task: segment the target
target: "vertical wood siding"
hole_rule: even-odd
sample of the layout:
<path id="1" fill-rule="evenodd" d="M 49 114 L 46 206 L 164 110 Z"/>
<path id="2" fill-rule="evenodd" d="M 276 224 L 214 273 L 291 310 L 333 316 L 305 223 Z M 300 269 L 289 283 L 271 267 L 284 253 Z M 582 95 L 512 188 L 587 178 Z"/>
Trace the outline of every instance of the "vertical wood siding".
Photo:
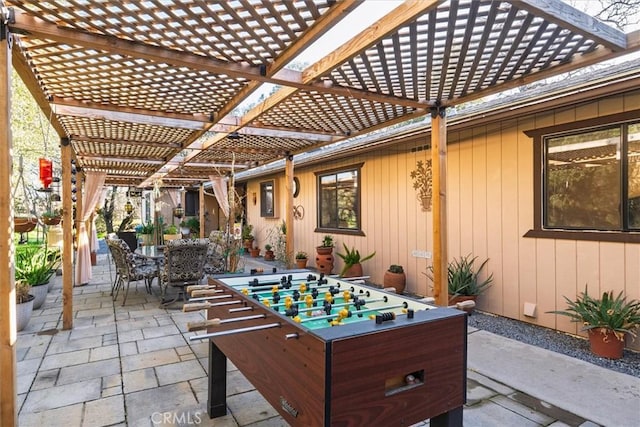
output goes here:
<path id="1" fill-rule="evenodd" d="M 563 295 L 572 299 L 588 285 L 590 293 L 597 294 L 607 290 L 624 291 L 629 298 L 640 299 L 640 244 L 522 238 L 533 225 L 533 142 L 523 131 L 635 109 L 640 105 L 640 91 L 630 94 L 610 97 L 573 107 L 547 111 L 542 114 L 449 132 L 448 139 L 447 189 L 448 259 L 470 254 L 480 261 L 489 258 L 484 275 L 493 273 L 494 284 L 478 301 L 479 309 L 571 333 L 578 333 L 579 326 L 564 317 L 546 313 L 567 307 Z M 364 264 L 364 272 L 381 285 L 385 271 L 391 263 L 403 265 L 407 275 L 407 292 L 422 295 L 431 294 L 431 283 L 425 273 L 432 260 L 412 256 L 412 250 L 432 251 L 432 213 L 422 211 L 409 175 L 418 161 L 430 159 L 430 150 L 412 151 L 412 147 L 429 144 L 429 136 L 421 138 L 386 148 L 337 160 L 328 160 L 321 165 L 295 169 L 295 175 L 300 179 L 301 191 L 294 204 L 304 206 L 305 218 L 295 222 L 295 248 L 309 253 L 313 267 L 313 255 L 324 234 L 316 232 L 316 191 L 315 172 L 364 163 L 361 173 L 361 220 L 365 237 L 334 234 L 337 250 L 341 252 L 343 242 L 366 255 L 376 250 L 376 256 Z M 257 206 L 249 205 L 249 219 L 258 231 L 257 237 L 262 247 L 266 230 L 282 221 L 259 218 L 259 201 Z M 283 174 L 248 182 L 248 194 L 259 193 L 259 182 L 273 178 L 279 181 L 279 190 L 284 189 Z M 523 315 L 524 302 L 537 304 L 536 318 L 530 318 Z M 334 273 L 340 272 L 341 260 L 336 257 Z M 284 209 L 284 197 L 278 197 L 279 213 Z M 639 339 L 631 347 L 640 348 Z"/>

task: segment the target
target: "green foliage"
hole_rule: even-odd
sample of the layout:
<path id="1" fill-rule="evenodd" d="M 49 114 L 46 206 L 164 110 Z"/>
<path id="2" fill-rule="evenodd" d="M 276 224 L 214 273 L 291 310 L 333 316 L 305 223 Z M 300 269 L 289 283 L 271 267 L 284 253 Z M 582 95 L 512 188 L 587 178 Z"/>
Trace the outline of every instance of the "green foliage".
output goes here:
<path id="1" fill-rule="evenodd" d="M 177 226 L 173 224 L 171 224 L 166 227 L 164 231 L 164 234 L 178 234 L 179 232 L 179 230 Z"/>
<path id="2" fill-rule="evenodd" d="M 23 281 L 32 286 L 45 285 L 54 273 L 59 259 L 53 251 L 49 250 L 45 247 L 26 247 L 21 250 L 16 252 L 16 259 L 15 276 L 16 280 Z"/>
<path id="3" fill-rule="evenodd" d="M 308 259 L 308 256 L 306 252 L 302 251 L 298 251 L 295 256 L 296 259 Z"/>
<path id="4" fill-rule="evenodd" d="M 249 224 L 245 224 L 242 228 L 242 239 L 245 240 L 250 240 L 254 238 L 252 234 L 253 228 L 253 226 Z"/>
<path id="5" fill-rule="evenodd" d="M 342 270 L 340 274 L 341 276 L 352 266 L 359 263 L 362 263 L 372 258 L 376 253 L 375 251 L 372 253 L 364 257 L 361 256 L 358 250 L 354 248 L 350 249 L 343 243 L 345 254 L 337 253 L 338 256 L 343 259 L 345 265 Z"/>
<path id="6" fill-rule="evenodd" d="M 41 216 L 47 218 L 56 218 L 61 216 L 61 211 L 56 209 L 52 210 L 48 210 L 44 212 L 43 212 Z"/>
<path id="7" fill-rule="evenodd" d="M 198 218 L 194 217 L 190 217 L 184 221 L 186 227 L 188 227 L 191 233 L 195 234 L 199 234 L 200 230 L 200 223 Z"/>
<path id="8" fill-rule="evenodd" d="M 399 274 L 404 272 L 403 267 L 400 265 L 391 265 L 388 270 L 390 272 Z"/>
<path id="9" fill-rule="evenodd" d="M 334 245 L 333 236 L 331 235 L 325 235 L 323 238 L 321 246 L 324 247 L 333 247 Z"/>
<path id="10" fill-rule="evenodd" d="M 154 224 L 150 221 L 148 221 L 144 224 L 142 224 L 137 227 L 136 228 L 136 232 L 139 234 L 153 234 L 154 230 Z"/>
<path id="11" fill-rule="evenodd" d="M 267 251 L 271 251 L 272 247 L 273 246 L 269 244 L 265 244 L 265 250 Z"/>
<path id="12" fill-rule="evenodd" d="M 614 298 L 613 291 L 603 292 L 601 299 L 590 297 L 585 286 L 585 291 L 578 296 L 574 302 L 570 300 L 565 296 L 564 298 L 568 305 L 567 310 L 553 311 L 547 312 L 562 315 L 570 317 L 572 322 L 579 322 L 583 324 L 583 330 L 587 330 L 599 328 L 604 328 L 612 330 L 618 339 L 623 340 L 626 332 L 635 337 L 634 329 L 640 326 L 640 302 L 636 300 L 627 301 L 622 291 Z"/>
<path id="13" fill-rule="evenodd" d="M 463 257 L 453 259 L 448 265 L 448 293 L 450 297 L 461 296 L 476 296 L 481 294 L 490 287 L 493 279 L 493 274 L 491 274 L 484 280 L 480 282 L 479 275 L 488 262 L 487 258 L 475 272 L 474 263 L 477 257 L 471 258 L 471 254 Z M 426 275 L 433 281 L 433 266 L 428 267 L 429 273 Z"/>

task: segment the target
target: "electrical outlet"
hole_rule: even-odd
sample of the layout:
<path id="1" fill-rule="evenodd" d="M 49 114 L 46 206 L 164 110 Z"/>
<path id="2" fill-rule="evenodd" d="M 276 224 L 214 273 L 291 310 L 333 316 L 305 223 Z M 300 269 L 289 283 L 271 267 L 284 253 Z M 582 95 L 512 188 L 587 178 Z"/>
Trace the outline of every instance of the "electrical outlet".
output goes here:
<path id="1" fill-rule="evenodd" d="M 432 256 L 431 252 L 429 251 L 413 250 L 411 254 L 412 254 L 413 257 L 420 258 L 430 259 Z"/>

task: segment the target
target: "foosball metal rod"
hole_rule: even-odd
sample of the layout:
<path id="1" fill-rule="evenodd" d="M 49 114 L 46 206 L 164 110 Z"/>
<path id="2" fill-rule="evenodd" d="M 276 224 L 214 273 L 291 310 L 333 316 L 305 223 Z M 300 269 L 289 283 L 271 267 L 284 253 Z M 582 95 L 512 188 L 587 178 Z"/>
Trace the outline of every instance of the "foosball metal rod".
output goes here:
<path id="1" fill-rule="evenodd" d="M 235 296 L 230 294 L 229 294 L 227 295 L 221 295 L 209 296 L 195 297 L 189 298 L 190 303 L 191 302 L 198 302 L 223 299 L 233 298 Z"/>
<path id="2" fill-rule="evenodd" d="M 266 314 L 259 314 L 257 315 L 246 316 L 226 319 L 220 319 L 218 318 L 201 321 L 189 322 L 187 324 L 187 330 L 192 332 L 194 331 L 205 330 L 213 326 L 218 326 L 224 324 L 257 319 L 262 319 L 266 318 Z"/>
<path id="3" fill-rule="evenodd" d="M 323 308 L 322 306 L 306 307 L 306 301 L 302 299 L 292 304 L 298 304 L 298 312 L 314 311 Z M 350 300 L 349 302 L 331 304 L 332 308 L 343 307 L 345 306 L 354 305 L 354 301 Z M 378 298 L 376 299 L 368 299 L 365 301 L 367 305 L 368 304 L 382 302 L 386 302 L 385 298 Z M 270 307 L 273 308 L 279 308 L 286 305 L 283 303 L 279 303 L 277 304 L 271 304 Z M 317 298 L 314 302 L 323 302 L 324 299 Z"/>
<path id="4" fill-rule="evenodd" d="M 197 335 L 189 337 L 189 340 L 193 341 L 198 340 L 203 340 L 223 336 L 256 331 L 274 328 L 281 327 L 281 323 L 272 323 L 263 325 L 241 328 L 200 335 Z"/>
<path id="5" fill-rule="evenodd" d="M 405 304 L 398 304 L 396 305 L 392 305 L 381 307 L 352 311 L 353 315 L 363 314 L 371 312 L 382 311 L 398 308 L 405 308 Z M 300 319 L 300 323 L 303 323 L 315 320 L 323 320 L 336 318 L 340 315 L 337 313 L 335 314 L 326 315 L 318 316 L 314 316 Z"/>
<path id="6" fill-rule="evenodd" d="M 348 277 L 341 277 L 338 275 L 331 275 L 330 278 L 336 279 L 348 282 L 354 281 L 358 281 L 370 279 L 370 276 L 366 276 Z"/>
<path id="7" fill-rule="evenodd" d="M 236 290 L 240 290 L 241 291 L 245 289 L 250 292 L 253 291 L 270 291 L 277 285 L 273 285 L 257 286 L 237 285 L 229 286 Z M 307 281 L 302 281 L 297 284 L 298 285 L 303 283 L 307 284 L 307 289 L 323 289 L 333 287 L 340 289 L 341 288 L 339 284 L 325 284 L 314 286 L 312 285 L 317 283 L 317 281 L 305 282 Z M 292 290 L 299 289 L 299 287 L 292 284 L 290 288 L 288 289 L 285 289 L 282 284 L 277 284 L 278 290 L 284 289 L 286 290 Z"/>
<path id="8" fill-rule="evenodd" d="M 243 301 L 238 300 L 236 301 L 230 301 L 215 303 L 202 302 L 200 303 L 189 303 L 183 305 L 183 312 L 192 312 L 219 306 L 230 305 L 241 304 Z"/>

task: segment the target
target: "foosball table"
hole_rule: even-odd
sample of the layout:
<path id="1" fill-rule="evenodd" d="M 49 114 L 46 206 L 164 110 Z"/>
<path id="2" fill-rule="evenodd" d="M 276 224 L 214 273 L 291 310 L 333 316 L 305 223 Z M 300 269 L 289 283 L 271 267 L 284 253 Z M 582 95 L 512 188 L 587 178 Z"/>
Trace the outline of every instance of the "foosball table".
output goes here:
<path id="1" fill-rule="evenodd" d="M 207 330 L 205 334 L 191 336 L 192 340 L 209 339 L 209 390 L 208 413 L 211 418 L 226 415 L 226 392 L 227 358 L 233 363 L 288 423 L 294 426 L 407 426 L 429 418 L 431 426 L 462 426 L 462 406 L 466 398 L 466 315 L 463 311 L 432 306 L 417 300 L 353 282 L 304 271 L 290 274 L 268 274 L 210 279 L 210 286 L 190 288 L 191 302 L 185 305 L 185 311 L 207 309 L 207 321 L 189 323 L 189 330 Z"/>

